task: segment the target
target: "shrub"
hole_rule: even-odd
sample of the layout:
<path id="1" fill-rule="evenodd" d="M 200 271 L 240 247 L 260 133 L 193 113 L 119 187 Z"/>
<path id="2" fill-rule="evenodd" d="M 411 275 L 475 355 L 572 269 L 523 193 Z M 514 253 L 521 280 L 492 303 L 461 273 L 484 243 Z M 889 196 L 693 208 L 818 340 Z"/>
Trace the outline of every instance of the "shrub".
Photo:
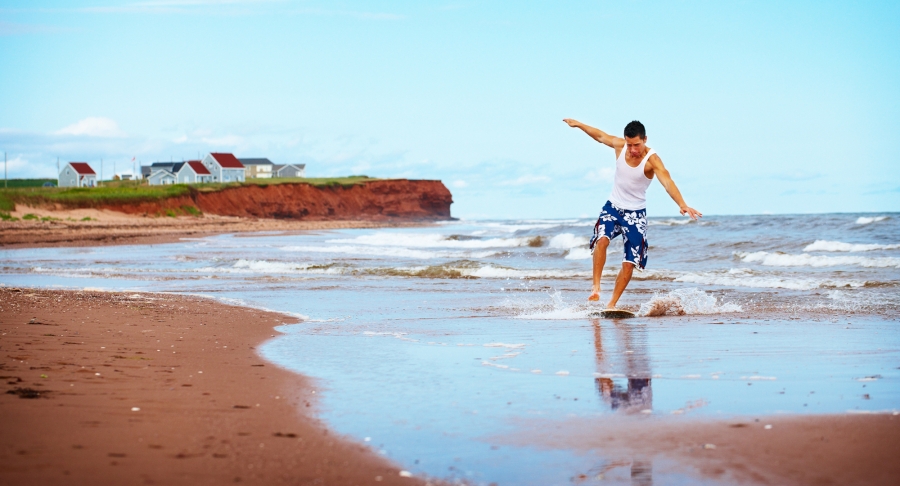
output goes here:
<path id="1" fill-rule="evenodd" d="M 180 207 L 184 213 L 194 216 L 200 216 L 203 214 L 199 209 L 194 206 L 188 205 L 184 205 Z"/>
<path id="2" fill-rule="evenodd" d="M 21 218 L 24 220 L 38 220 L 39 218 L 35 214 L 29 213 L 27 214 L 26 214 Z"/>

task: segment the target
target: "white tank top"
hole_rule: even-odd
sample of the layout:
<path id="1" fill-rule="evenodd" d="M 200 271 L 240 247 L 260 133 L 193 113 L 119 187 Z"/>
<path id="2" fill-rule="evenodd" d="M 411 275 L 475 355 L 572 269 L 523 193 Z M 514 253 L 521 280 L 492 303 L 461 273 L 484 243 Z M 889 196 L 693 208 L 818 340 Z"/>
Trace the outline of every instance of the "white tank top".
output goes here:
<path id="1" fill-rule="evenodd" d="M 616 169 L 613 189 L 609 199 L 612 204 L 621 209 L 637 210 L 646 208 L 646 191 L 652 181 L 644 175 L 645 164 L 655 152 L 651 148 L 637 167 L 632 167 L 627 164 L 626 157 L 628 147 L 626 143 L 616 161 Z"/>

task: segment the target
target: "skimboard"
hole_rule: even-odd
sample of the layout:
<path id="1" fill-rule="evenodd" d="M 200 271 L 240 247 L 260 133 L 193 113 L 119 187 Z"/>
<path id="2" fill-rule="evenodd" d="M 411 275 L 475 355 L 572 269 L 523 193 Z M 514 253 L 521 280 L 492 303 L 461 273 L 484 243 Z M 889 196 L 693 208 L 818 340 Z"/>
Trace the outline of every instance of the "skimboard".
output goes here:
<path id="1" fill-rule="evenodd" d="M 616 319 L 631 318 L 636 317 L 634 313 L 626 310 L 616 309 L 607 309 L 591 313 L 591 317 L 595 317 L 611 319 Z"/>

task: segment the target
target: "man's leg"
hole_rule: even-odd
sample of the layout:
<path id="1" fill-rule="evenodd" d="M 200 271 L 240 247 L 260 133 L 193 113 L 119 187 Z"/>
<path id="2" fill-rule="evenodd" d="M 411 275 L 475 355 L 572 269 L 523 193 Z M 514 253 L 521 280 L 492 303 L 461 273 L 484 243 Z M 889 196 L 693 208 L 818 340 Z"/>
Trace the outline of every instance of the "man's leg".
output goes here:
<path id="1" fill-rule="evenodd" d="M 631 279 L 635 265 L 628 261 L 622 263 L 622 268 L 617 277 L 612 297 L 607 307 L 609 309 L 615 309 L 618 301 Z"/>
<path id="2" fill-rule="evenodd" d="M 588 300 L 591 301 L 599 301 L 600 283 L 603 268 L 605 265 L 607 248 L 609 244 L 609 239 L 605 236 L 599 238 L 595 243 L 593 251 L 593 273 L 592 292 Z"/>

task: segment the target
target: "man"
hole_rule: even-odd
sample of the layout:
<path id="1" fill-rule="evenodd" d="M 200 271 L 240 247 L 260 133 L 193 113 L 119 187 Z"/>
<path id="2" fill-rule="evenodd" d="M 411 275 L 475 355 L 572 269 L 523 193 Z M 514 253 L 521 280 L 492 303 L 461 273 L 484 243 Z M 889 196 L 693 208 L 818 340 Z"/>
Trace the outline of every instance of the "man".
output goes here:
<path id="1" fill-rule="evenodd" d="M 579 128 L 596 141 L 614 149 L 616 153 L 616 169 L 612 193 L 604 206 L 596 223 L 590 245 L 593 258 L 593 286 L 588 301 L 598 301 L 600 297 L 600 278 L 606 259 L 606 251 L 611 239 L 622 234 L 624 241 L 624 259 L 607 309 L 615 309 L 618 301 L 631 279 L 635 265 L 643 270 L 646 264 L 648 247 L 646 236 L 647 225 L 646 212 L 646 191 L 655 175 L 659 181 L 680 209 L 680 214 L 689 216 L 695 220 L 703 215 L 687 205 L 659 156 L 646 145 L 647 138 L 645 127 L 638 121 L 632 121 L 625 127 L 624 138 L 616 137 L 573 119 L 563 119 L 570 127 Z"/>

